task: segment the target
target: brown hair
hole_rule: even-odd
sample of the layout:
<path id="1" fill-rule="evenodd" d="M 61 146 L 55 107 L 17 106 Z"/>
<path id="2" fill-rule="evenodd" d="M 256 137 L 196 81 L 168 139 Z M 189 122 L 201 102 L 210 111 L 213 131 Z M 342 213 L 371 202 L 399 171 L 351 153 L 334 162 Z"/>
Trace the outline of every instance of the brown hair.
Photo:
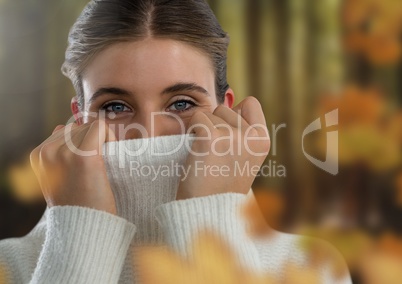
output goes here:
<path id="1" fill-rule="evenodd" d="M 215 16 L 205 0 L 92 0 L 84 9 L 71 29 L 68 38 L 68 44 L 62 69 L 63 74 L 70 78 L 76 91 L 80 108 L 84 107 L 84 100 L 82 84 L 82 74 L 87 65 L 98 53 L 114 43 L 140 40 L 147 37 L 169 38 L 189 44 L 201 50 L 212 60 L 215 73 L 216 94 L 218 103 L 223 103 L 225 93 L 229 87 L 226 76 L 226 68 L 227 50 L 229 42 L 229 37 L 222 29 Z"/>

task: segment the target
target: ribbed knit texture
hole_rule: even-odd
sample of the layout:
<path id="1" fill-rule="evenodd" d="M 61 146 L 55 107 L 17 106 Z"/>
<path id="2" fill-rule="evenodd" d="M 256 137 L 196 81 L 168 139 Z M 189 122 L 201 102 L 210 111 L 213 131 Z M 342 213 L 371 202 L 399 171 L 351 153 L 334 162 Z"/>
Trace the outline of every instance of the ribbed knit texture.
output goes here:
<path id="1" fill-rule="evenodd" d="M 181 177 L 176 170 L 185 164 L 192 138 L 187 135 L 168 136 L 106 143 L 104 148 L 106 169 L 116 202 L 118 216 L 92 209 L 74 206 L 57 206 L 47 209 L 39 224 L 26 236 L 22 238 L 4 240 L 0 243 L 0 279 L 5 278 L 8 283 L 137 283 L 134 265 L 136 247 L 144 244 L 167 245 L 182 255 L 191 257 L 190 243 L 198 233 L 205 229 L 212 230 L 225 240 L 234 251 L 240 264 L 252 269 L 269 273 L 280 278 L 283 274 L 284 266 L 290 261 L 303 265 L 306 260 L 306 255 L 299 247 L 300 237 L 276 232 L 270 239 L 255 241 L 246 235 L 246 223 L 238 214 L 238 210 L 246 200 L 246 195 L 230 193 L 185 200 L 175 201 L 176 191 Z M 349 277 L 336 281 L 323 267 L 322 283 L 351 283 Z M 338 258 L 338 253 L 334 250 L 333 256 Z M 159 171 L 156 176 L 152 169 Z M 151 170 L 148 175 L 147 168 Z"/>
<path id="2" fill-rule="evenodd" d="M 178 186 L 181 176 L 181 170 L 185 163 L 188 153 L 188 149 L 191 145 L 191 135 L 174 135 L 172 136 L 155 137 L 147 139 L 138 139 L 107 143 L 104 148 L 106 154 L 104 158 L 109 180 L 114 193 L 118 215 L 122 217 L 136 225 L 138 230 L 134 238 L 135 245 L 162 243 L 162 234 L 159 226 L 155 219 L 154 209 L 159 205 L 175 200 Z"/>
<path id="3" fill-rule="evenodd" d="M 46 239 L 37 269 L 31 283 L 115 283 L 118 281 L 125 257 L 135 231 L 135 225 L 129 223 L 123 219 L 110 214 L 85 208 L 66 206 L 58 206 L 50 209 L 48 215 L 48 227 L 46 235 Z"/>
<path id="4" fill-rule="evenodd" d="M 136 280 L 133 272 L 136 268 L 136 262 L 134 258 L 136 247 L 143 245 L 161 245 L 163 241 L 163 234 L 159 225 L 155 218 L 155 209 L 160 205 L 175 200 L 178 186 L 181 178 L 181 171 L 185 164 L 192 140 L 192 135 L 174 135 L 170 136 L 156 137 L 142 139 L 128 140 L 106 143 L 104 147 L 104 158 L 110 184 L 114 194 L 118 215 L 136 225 L 137 231 L 132 241 L 124 266 L 120 281 L 122 283 L 131 283 Z"/>
<path id="5" fill-rule="evenodd" d="M 246 233 L 244 220 L 240 216 L 240 210 L 246 197 L 242 194 L 228 193 L 187 200 L 175 201 L 158 207 L 156 213 L 157 219 L 163 228 L 165 234 L 167 243 L 184 256 L 191 254 L 189 242 L 203 230 L 208 230 L 227 241 L 229 246 L 237 253 L 238 261 L 242 266 L 258 271 L 262 270 L 261 262 L 255 246 Z M 182 213 L 187 211 L 187 215 Z"/>

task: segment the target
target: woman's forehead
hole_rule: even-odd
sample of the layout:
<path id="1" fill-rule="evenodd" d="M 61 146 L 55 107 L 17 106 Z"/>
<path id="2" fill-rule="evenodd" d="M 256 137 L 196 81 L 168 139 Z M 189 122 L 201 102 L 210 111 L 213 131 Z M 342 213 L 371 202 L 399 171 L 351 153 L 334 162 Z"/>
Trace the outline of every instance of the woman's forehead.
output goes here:
<path id="1" fill-rule="evenodd" d="M 139 41 L 117 43 L 108 47 L 97 55 L 87 67 L 83 74 L 83 81 L 84 93 L 86 96 L 94 91 L 94 88 L 113 85 L 122 88 L 133 89 L 137 92 L 145 92 L 154 89 L 166 88 L 166 86 L 182 82 L 194 83 L 201 86 L 211 93 L 215 93 L 214 74 L 214 70 L 213 65 L 209 57 L 193 46 L 177 41 L 169 39 L 161 39 L 150 38 Z"/>

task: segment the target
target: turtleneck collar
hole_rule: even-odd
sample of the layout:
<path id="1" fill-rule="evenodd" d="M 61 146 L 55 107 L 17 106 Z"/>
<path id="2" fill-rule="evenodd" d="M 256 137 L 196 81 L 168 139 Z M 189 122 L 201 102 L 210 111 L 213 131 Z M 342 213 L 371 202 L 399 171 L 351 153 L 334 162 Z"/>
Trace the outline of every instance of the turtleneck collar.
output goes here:
<path id="1" fill-rule="evenodd" d="M 156 244 L 161 243 L 162 239 L 161 229 L 155 219 L 154 211 L 157 206 L 175 200 L 178 187 L 181 178 L 185 172 L 184 165 L 192 143 L 191 135 L 181 135 L 163 136 L 105 143 L 104 148 L 104 159 L 109 181 L 114 194 L 118 215 L 126 219 L 136 225 L 137 231 L 133 241 L 135 245 L 150 244 Z"/>

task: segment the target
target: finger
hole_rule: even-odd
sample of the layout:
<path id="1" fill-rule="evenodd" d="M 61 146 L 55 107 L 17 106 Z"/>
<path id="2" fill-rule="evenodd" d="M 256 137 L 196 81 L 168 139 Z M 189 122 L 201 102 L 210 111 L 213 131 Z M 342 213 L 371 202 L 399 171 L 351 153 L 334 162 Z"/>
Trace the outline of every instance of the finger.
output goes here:
<path id="1" fill-rule="evenodd" d="M 242 114 L 238 113 L 234 110 L 227 107 L 223 105 L 219 105 L 214 111 L 213 114 L 223 119 L 224 120 L 233 127 L 236 128 L 245 129 L 250 126 L 247 122 L 241 115 Z"/>
<path id="2" fill-rule="evenodd" d="M 91 151 L 96 150 L 98 155 L 101 155 L 102 153 L 100 150 L 102 149 L 102 145 L 105 143 L 107 136 L 107 125 L 104 120 L 100 119 L 93 122 L 92 122 L 82 141 L 79 146 L 80 150 L 83 151 Z"/>
<path id="3" fill-rule="evenodd" d="M 105 141 L 111 142 L 112 141 L 116 141 L 117 139 L 114 132 L 109 128 L 103 120 L 98 120 L 91 123 L 87 123 L 80 125 L 74 123 L 71 127 L 70 131 L 66 131 L 64 142 L 59 143 L 63 146 L 67 147 L 73 152 L 78 155 L 91 156 L 98 154 L 101 154 L 100 150 Z M 86 138 L 92 140 L 90 141 L 84 142 Z"/>
<path id="4" fill-rule="evenodd" d="M 262 124 L 266 125 L 265 117 L 260 103 L 259 102 L 255 97 L 247 97 L 236 106 L 232 109 L 234 111 L 240 114 L 245 120 L 248 124 L 252 126 L 254 124 Z"/>
<path id="5" fill-rule="evenodd" d="M 66 125 L 59 125 L 53 130 L 52 135 L 47 138 L 44 142 L 47 142 L 52 141 L 59 138 L 67 133 L 71 132 L 73 129 L 77 128 L 77 127 L 76 123 L 70 123 Z"/>
<path id="6" fill-rule="evenodd" d="M 227 122 L 221 118 L 213 114 L 208 112 L 204 112 L 204 113 L 209 119 L 212 122 L 213 126 L 214 129 L 212 130 L 219 129 L 219 131 L 222 131 L 224 129 L 230 132 L 232 132 L 234 127 Z"/>
<path id="7" fill-rule="evenodd" d="M 260 137 L 264 137 L 268 135 L 268 130 L 267 132 L 265 117 L 261 105 L 258 100 L 254 97 L 248 97 L 232 109 L 237 112 L 238 112 L 251 127 L 255 128 Z"/>
<path id="8" fill-rule="evenodd" d="M 53 130 L 52 135 L 54 134 L 61 129 L 65 127 L 65 125 L 57 125 L 59 126 L 55 126 L 57 127 Z"/>
<path id="9" fill-rule="evenodd" d="M 31 166 L 35 173 L 38 178 L 39 178 L 38 172 L 37 171 L 37 167 L 39 163 L 39 147 L 38 145 L 30 154 L 30 160 Z"/>
<path id="10" fill-rule="evenodd" d="M 112 142 L 117 141 L 117 138 L 114 131 L 108 126 L 110 125 L 106 125 L 106 137 L 105 142 Z"/>
<path id="11" fill-rule="evenodd" d="M 59 131 L 65 127 L 64 125 L 57 125 L 50 136 L 34 149 L 30 154 L 30 158 L 31 166 L 35 172 L 35 174 L 38 174 L 36 170 L 36 169 L 39 164 L 39 159 L 40 153 L 44 145 L 45 145 L 57 139 L 61 136 L 64 131 Z"/>
<path id="12" fill-rule="evenodd" d="M 58 139 L 63 135 L 65 131 L 60 131 L 62 127 L 59 125 L 54 129 L 52 134 L 32 151 L 31 156 L 34 155 L 39 155 L 39 153 L 43 147 L 44 146 Z M 65 128 L 64 126 L 63 128 Z"/>
<path id="13" fill-rule="evenodd" d="M 54 130 L 52 135 L 41 144 L 42 145 L 43 145 L 51 143 L 55 143 L 60 146 L 61 145 L 65 143 L 67 143 L 73 140 L 73 137 L 77 135 L 77 133 L 84 128 L 89 127 L 87 126 L 79 126 L 75 123 L 69 123 L 69 124 L 57 130 L 58 127 Z"/>
<path id="14" fill-rule="evenodd" d="M 212 131 L 215 129 L 214 125 L 210 119 L 208 118 L 207 114 L 201 111 L 196 111 L 191 118 L 189 123 L 187 132 L 192 133 L 199 137 L 203 137 L 210 136 Z"/>

